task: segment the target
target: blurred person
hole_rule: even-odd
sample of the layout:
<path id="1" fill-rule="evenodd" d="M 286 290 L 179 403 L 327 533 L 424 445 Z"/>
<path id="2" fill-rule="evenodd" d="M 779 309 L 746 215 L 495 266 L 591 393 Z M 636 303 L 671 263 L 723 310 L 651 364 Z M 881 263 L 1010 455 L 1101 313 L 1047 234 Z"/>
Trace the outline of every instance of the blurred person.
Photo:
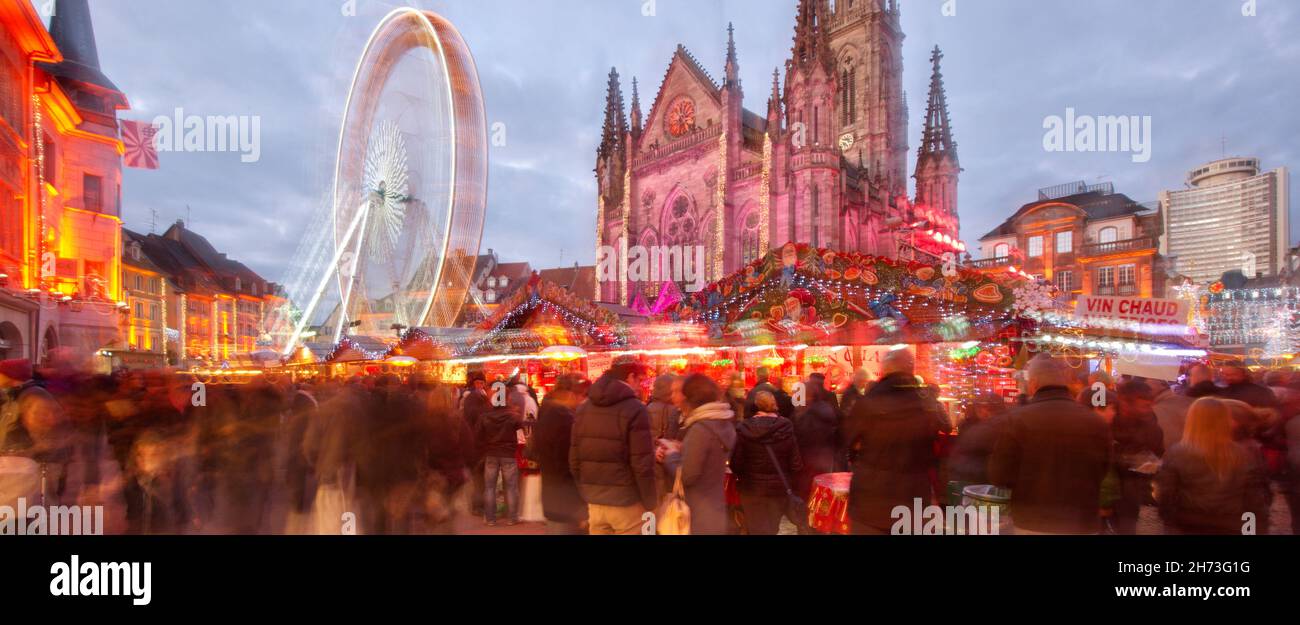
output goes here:
<path id="1" fill-rule="evenodd" d="M 647 406 L 652 439 L 657 443 L 662 440 L 673 441 L 679 440 L 681 412 L 673 400 L 673 385 L 681 378 L 673 374 L 665 374 L 657 377 L 653 383 L 651 400 Z M 655 474 L 656 489 L 658 497 L 656 502 L 661 503 L 673 486 L 670 476 L 662 465 L 656 465 Z"/>
<path id="2" fill-rule="evenodd" d="M 142 511 L 138 533 L 168 535 L 186 533 L 190 528 L 190 512 L 187 493 L 187 473 L 182 466 L 189 458 L 188 440 L 182 427 L 173 425 L 155 427 L 145 431 L 136 439 L 132 452 L 128 470 L 133 474 L 142 491 Z"/>
<path id="3" fill-rule="evenodd" d="M 657 502 L 655 483 L 655 446 L 651 435 L 648 411 L 636 396 L 648 369 L 633 359 L 620 359 L 591 385 L 586 400 L 576 408 L 569 455 L 570 471 L 583 499 L 588 504 L 589 534 L 640 534 L 643 521 L 643 514 L 654 509 Z"/>
<path id="4" fill-rule="evenodd" d="M 733 411 L 740 419 L 745 415 L 745 407 L 747 391 L 743 373 L 739 371 L 733 371 L 728 377 L 728 383 L 725 390 L 726 394 L 726 399 Z"/>
<path id="5" fill-rule="evenodd" d="M 803 468 L 795 477 L 794 487 L 797 494 L 807 499 L 813 480 L 818 475 L 835 471 L 837 449 L 841 449 L 840 432 L 841 425 L 834 394 L 827 389 L 824 374 L 812 373 L 804 384 L 805 405 L 797 409 L 792 419 L 796 441 L 800 451 Z"/>
<path id="6" fill-rule="evenodd" d="M 1016 533 L 1096 534 L 1100 528 L 1099 502 L 1102 482 L 1109 468 L 1111 440 L 1109 428 L 1103 418 L 1074 401 L 1068 389 L 1072 376 L 1070 368 L 1064 362 L 1041 354 L 1029 362 L 1026 368 L 1029 402 L 1007 413 L 1005 430 L 995 447 L 989 466 L 989 478 L 993 484 L 1012 489 L 1010 502 Z"/>
<path id="7" fill-rule="evenodd" d="M 557 379 L 555 386 L 543 401 L 530 443 L 533 456 L 540 466 L 542 482 L 542 503 L 548 534 L 573 535 L 585 533 L 587 507 L 580 494 L 569 465 L 570 446 L 575 416 L 573 411 L 585 399 L 582 377 L 576 374 L 564 374 Z M 656 390 L 660 387 L 657 379 Z"/>
<path id="8" fill-rule="evenodd" d="M 1164 434 L 1157 422 L 1153 407 L 1153 391 L 1144 379 L 1131 379 L 1118 387 L 1118 409 L 1111 426 L 1115 467 L 1120 491 L 1119 498 L 1115 503 L 1115 531 L 1127 535 L 1135 534 L 1141 507 L 1151 502 L 1151 478 L 1160 458 L 1164 452 Z"/>
<path id="9" fill-rule="evenodd" d="M 1147 381 L 1153 391 L 1152 408 L 1156 417 L 1157 423 L 1163 434 L 1163 446 L 1168 449 L 1181 440 L 1187 413 L 1195 399 L 1184 394 L 1175 393 L 1166 381 L 1151 379 Z"/>
<path id="10" fill-rule="evenodd" d="M 320 404 L 316 418 L 308 423 L 303 442 L 304 461 L 315 470 L 314 481 L 317 485 L 317 492 L 313 500 L 312 515 L 314 523 L 314 533 L 324 535 L 338 535 L 343 529 L 343 514 L 356 510 L 355 490 L 358 447 L 363 444 L 361 422 L 364 409 L 363 391 L 356 383 L 342 383 Z"/>
<path id="11" fill-rule="evenodd" d="M 1232 438 L 1233 421 L 1229 404 L 1214 398 L 1201 398 L 1194 403 L 1189 411 L 1183 439 L 1168 451 L 1156 480 L 1160 514 L 1170 531 L 1183 534 L 1242 534 L 1244 513 L 1254 513 L 1257 519 L 1264 519 L 1269 493 L 1264 470 L 1257 457 Z"/>
<path id="12" fill-rule="evenodd" d="M 897 506 L 912 507 L 917 499 L 924 507 L 932 502 L 930 471 L 938 466 L 935 444 L 940 432 L 948 430 L 947 421 L 940 407 L 923 388 L 915 375 L 914 357 L 910 350 L 892 350 L 882 358 L 882 377 L 854 407 L 854 411 L 844 423 L 844 443 L 853 453 L 852 480 L 850 486 L 848 509 L 852 531 L 856 534 L 887 534 L 894 523 L 891 511 Z"/>
<path id="13" fill-rule="evenodd" d="M 966 416 L 961 424 L 948 461 L 948 480 L 967 485 L 989 484 L 988 465 L 998 440 L 1005 426 L 1005 414 L 1008 409 L 1007 403 L 999 396 L 988 394 L 980 394 L 974 399 Z"/>
<path id="14" fill-rule="evenodd" d="M 303 534 L 309 531 L 310 515 L 317 489 L 315 468 L 305 452 L 305 441 L 308 429 L 312 422 L 318 418 L 319 404 L 313 393 L 310 385 L 300 384 L 294 391 L 289 401 L 288 417 L 282 442 L 284 448 L 286 503 L 288 510 L 285 531 L 289 534 Z"/>
<path id="15" fill-rule="evenodd" d="M 854 371 L 851 382 L 843 391 L 842 396 L 839 400 L 839 406 L 840 414 L 845 417 L 853 413 L 854 405 L 865 396 L 871 385 L 871 378 L 869 372 L 864 368 L 859 368 Z"/>
<path id="16" fill-rule="evenodd" d="M 727 534 L 731 525 L 727 512 L 725 489 L 725 478 L 728 461 L 736 444 L 737 433 L 734 414 L 717 384 L 705 374 L 692 374 L 683 381 L 682 390 L 687 408 L 683 413 L 682 438 L 680 445 L 661 446 L 655 455 L 675 478 L 681 481 L 686 503 L 691 512 L 690 531 L 692 535 L 716 535 Z"/>
<path id="17" fill-rule="evenodd" d="M 753 401 L 757 393 L 765 391 L 773 394 L 778 403 L 780 415 L 788 419 L 793 417 L 795 409 L 789 394 L 771 382 L 771 372 L 767 366 L 760 366 L 755 369 L 756 383 L 745 398 L 745 413 L 737 418 L 749 418 L 757 411 Z"/>
<path id="18" fill-rule="evenodd" d="M 472 463 L 476 453 L 475 436 L 456 407 L 455 394 L 451 386 L 429 382 L 421 384 L 422 398 L 425 404 L 425 418 L 427 422 L 427 471 L 422 489 L 425 495 L 424 510 L 425 529 L 437 534 L 448 534 L 453 532 L 456 511 L 454 503 L 459 492 L 473 481 L 469 479 L 467 467 Z"/>
<path id="19" fill-rule="evenodd" d="M 1219 394 L 1223 398 L 1239 400 L 1258 408 L 1274 408 L 1279 404 L 1273 392 L 1267 387 L 1254 382 L 1250 370 L 1240 363 L 1230 363 L 1221 368 L 1225 386 Z"/>
<path id="20" fill-rule="evenodd" d="M 458 402 L 464 419 L 471 431 L 477 432 L 479 417 L 490 409 L 485 372 L 481 371 L 471 371 L 468 376 L 466 389 L 462 393 Z M 482 495 L 485 491 L 484 478 L 484 457 L 482 444 L 478 443 L 476 434 L 475 456 L 469 469 L 473 484 L 471 495 L 471 513 L 477 516 L 484 516 Z"/>
<path id="21" fill-rule="evenodd" d="M 519 468 L 516 456 L 518 445 L 518 432 L 523 426 L 523 408 L 518 398 L 519 392 L 508 396 L 506 406 L 492 406 L 478 417 L 475 431 L 484 459 L 484 470 L 483 515 L 485 523 L 491 527 L 497 524 L 497 510 L 498 476 L 502 483 L 507 506 L 507 526 L 518 525 L 520 512 L 519 487 Z"/>
<path id="22" fill-rule="evenodd" d="M 1285 482 L 1284 493 L 1289 508 L 1293 535 L 1300 535 L 1300 412 L 1293 412 L 1283 423 L 1283 430 L 1287 444 L 1287 476 Z M 1293 386 L 1296 381 L 1293 376 Z"/>
<path id="23" fill-rule="evenodd" d="M 72 424 L 60 405 L 35 377 L 30 361 L 22 358 L 0 361 L 0 437 L 0 455 L 24 457 L 38 463 L 41 479 L 40 496 L 44 505 L 60 505 L 64 500 L 68 469 L 74 458 L 75 434 Z M 67 499 L 75 502 L 75 493 Z"/>
<path id="24" fill-rule="evenodd" d="M 1221 390 L 1215 383 L 1213 370 L 1205 364 L 1195 364 L 1188 371 L 1186 383 L 1183 394 L 1190 398 L 1195 399 L 1206 396 L 1218 395 Z"/>
<path id="25" fill-rule="evenodd" d="M 771 393 L 764 391 L 755 396 L 757 414 L 737 424 L 737 440 L 729 465 L 736 479 L 747 531 L 751 535 L 778 535 L 781 518 L 786 514 L 790 495 L 795 493 L 793 480 L 802 470 L 802 462 L 792 423 L 778 414 L 776 399 Z"/>

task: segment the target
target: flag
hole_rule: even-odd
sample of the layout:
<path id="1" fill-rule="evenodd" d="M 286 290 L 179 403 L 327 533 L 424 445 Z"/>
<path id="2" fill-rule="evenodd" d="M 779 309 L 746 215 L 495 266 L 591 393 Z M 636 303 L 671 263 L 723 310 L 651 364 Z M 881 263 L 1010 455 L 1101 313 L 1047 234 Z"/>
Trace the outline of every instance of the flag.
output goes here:
<path id="1" fill-rule="evenodd" d="M 158 130 L 156 126 L 143 122 L 131 120 L 121 120 L 122 128 L 122 137 L 125 148 L 124 160 L 127 167 L 155 170 L 159 168 L 159 160 L 155 142 L 155 137 Z"/>

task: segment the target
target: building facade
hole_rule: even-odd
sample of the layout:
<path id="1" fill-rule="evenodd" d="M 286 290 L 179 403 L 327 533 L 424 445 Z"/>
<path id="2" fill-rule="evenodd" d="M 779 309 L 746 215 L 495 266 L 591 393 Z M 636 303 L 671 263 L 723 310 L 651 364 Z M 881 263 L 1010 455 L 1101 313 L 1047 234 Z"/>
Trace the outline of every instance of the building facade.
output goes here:
<path id="1" fill-rule="evenodd" d="M 144 288 L 130 303 L 132 324 L 131 328 L 138 340 L 160 324 L 166 346 L 168 364 L 183 366 L 231 362 L 260 351 L 278 349 L 268 327 L 273 312 L 286 303 L 278 285 L 267 281 L 246 266 L 217 251 L 206 238 L 188 229 L 182 221 L 178 221 L 160 235 L 128 233 L 130 244 L 138 247 L 145 262 L 134 263 L 127 275 L 131 285 L 138 274 Z M 154 316 L 148 308 L 160 295 L 164 304 Z M 153 290 L 149 268 L 155 268 L 159 278 L 157 291 Z M 135 316 L 135 304 L 140 304 L 141 318 Z"/>
<path id="2" fill-rule="evenodd" d="M 174 358 L 169 361 L 167 346 L 167 307 L 168 279 L 164 270 L 152 261 L 144 252 L 143 241 L 144 235 L 123 229 L 123 291 L 126 308 L 124 323 L 125 346 L 115 352 L 114 357 L 123 365 L 164 366 L 175 362 Z"/>
<path id="3" fill-rule="evenodd" d="M 958 251 L 957 186 L 958 166 L 939 66 L 942 57 L 937 48 L 932 56 L 931 95 L 916 169 L 917 201 L 908 197 L 908 111 L 902 88 L 902 34 L 898 3 L 894 0 L 827 1 L 799 0 L 792 48 L 783 73 L 774 71 L 765 114 L 746 110 L 734 35 L 729 31 L 721 84 L 716 82 L 684 46 L 678 46 L 647 113 L 643 115 L 638 84 L 633 78 L 630 109 L 625 109 L 621 81 L 616 69 L 609 75 L 602 140 L 597 149 L 595 172 L 598 186 L 597 255 L 608 265 L 611 254 L 627 260 L 631 250 L 665 246 L 704 250 L 704 276 L 714 281 L 790 241 L 886 256 L 917 253 L 937 259 L 944 251 Z M 653 297 L 668 278 L 678 282 L 673 267 L 658 267 L 646 278 L 598 271 L 598 299 L 627 305 L 638 295 Z M 928 232 L 924 239 L 895 236 L 912 223 Z"/>
<path id="4" fill-rule="evenodd" d="M 1188 172 L 1187 189 L 1162 192 L 1160 199 L 1164 233 L 1160 250 L 1169 260 L 1175 272 L 1199 284 L 1207 284 L 1218 280 L 1226 271 L 1241 270 L 1248 278 L 1277 276 L 1284 266 L 1290 248 L 1289 215 L 1289 173 L 1285 167 L 1262 173 L 1258 158 L 1233 157 L 1212 162 Z"/>
<path id="5" fill-rule="evenodd" d="M 1003 271 L 1012 268 L 1046 280 L 1070 295 L 1107 295 L 1149 297 L 1164 297 L 1165 272 L 1158 248 L 1161 224 L 1159 214 L 1115 191 L 1112 184 L 1089 185 L 1081 182 L 1041 189 L 1037 201 L 1024 205 L 1003 223 L 980 239 L 981 260 L 973 261 L 972 266 L 984 271 Z"/>
<path id="6" fill-rule="evenodd" d="M 0 335 L 6 355 L 42 361 L 58 347 L 76 358 L 89 358 L 121 342 L 121 172 L 124 147 L 119 136 L 117 111 L 128 108 L 127 98 L 102 71 L 87 0 L 61 0 L 47 30 L 30 2 L 0 2 L 0 153 L 0 291 Z M 19 303 L 24 298 L 37 307 Z"/>

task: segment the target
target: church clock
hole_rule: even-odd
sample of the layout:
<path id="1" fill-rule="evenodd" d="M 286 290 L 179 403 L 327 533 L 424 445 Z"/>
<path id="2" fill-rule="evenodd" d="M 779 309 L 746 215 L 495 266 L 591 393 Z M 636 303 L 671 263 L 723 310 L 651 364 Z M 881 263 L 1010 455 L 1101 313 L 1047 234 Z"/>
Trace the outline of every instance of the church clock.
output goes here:
<path id="1" fill-rule="evenodd" d="M 668 110 L 665 119 L 666 128 L 670 136 L 674 138 L 681 137 L 695 128 L 695 108 L 693 103 L 690 99 L 683 97 L 674 101 Z"/>
<path id="2" fill-rule="evenodd" d="M 855 143 L 855 136 L 851 133 L 844 133 L 839 139 L 838 144 L 842 152 L 846 152 L 852 148 Z"/>

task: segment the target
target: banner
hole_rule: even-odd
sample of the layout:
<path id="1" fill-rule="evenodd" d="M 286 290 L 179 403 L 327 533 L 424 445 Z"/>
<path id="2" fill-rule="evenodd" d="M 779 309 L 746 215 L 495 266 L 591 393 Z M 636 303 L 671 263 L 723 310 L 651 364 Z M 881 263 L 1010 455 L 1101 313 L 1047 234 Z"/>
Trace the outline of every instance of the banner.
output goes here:
<path id="1" fill-rule="evenodd" d="M 149 123 L 131 120 L 121 120 L 122 130 L 122 138 L 125 149 L 124 162 L 126 167 L 155 170 L 159 168 L 159 160 L 155 142 L 157 127 Z"/>
<path id="2" fill-rule="evenodd" d="M 1083 322 L 1101 320 L 1132 322 L 1144 324 L 1177 325 L 1186 326 L 1188 321 L 1188 306 L 1187 301 L 1133 297 L 1099 296 L 1084 295 L 1079 297 L 1076 307 L 1076 317 Z"/>

